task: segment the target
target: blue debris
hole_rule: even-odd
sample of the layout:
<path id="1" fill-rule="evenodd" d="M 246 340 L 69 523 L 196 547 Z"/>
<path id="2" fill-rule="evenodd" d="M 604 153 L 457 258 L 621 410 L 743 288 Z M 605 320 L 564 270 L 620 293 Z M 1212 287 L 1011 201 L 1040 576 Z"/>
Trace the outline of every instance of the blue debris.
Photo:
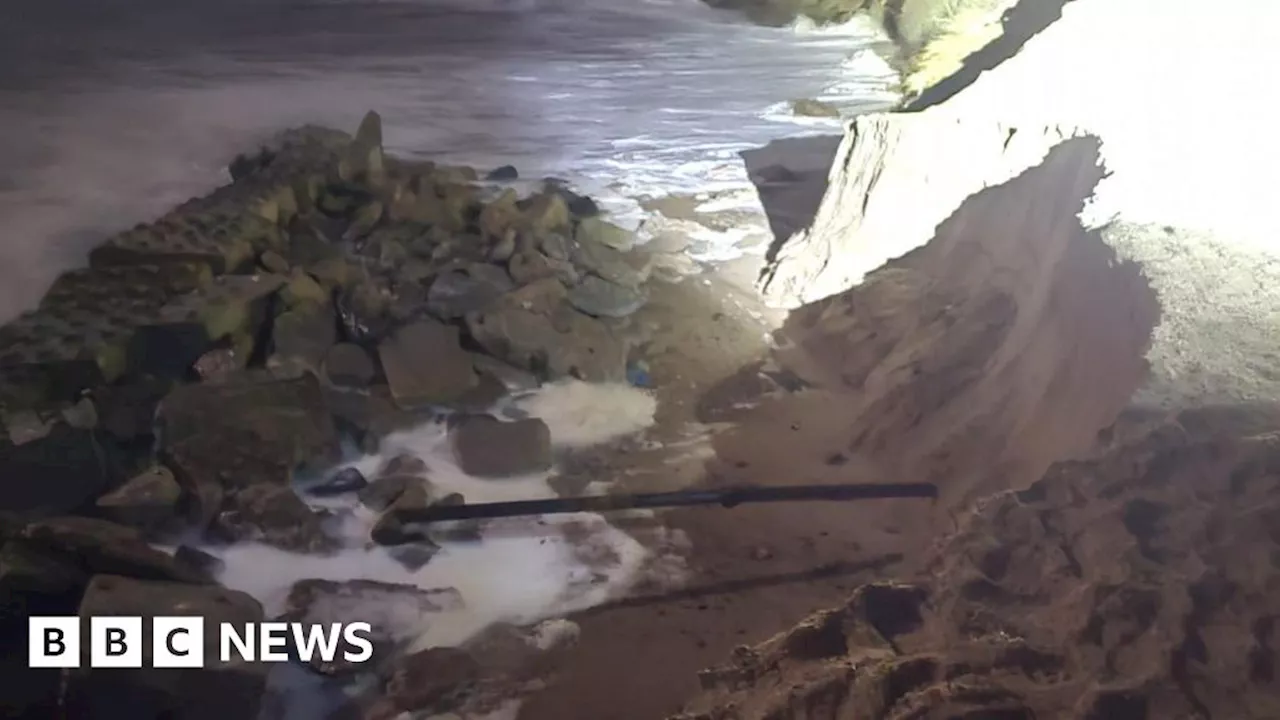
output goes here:
<path id="1" fill-rule="evenodd" d="M 633 386 L 643 388 L 652 388 L 653 384 L 649 372 L 647 364 L 643 361 L 635 361 L 627 367 L 627 380 Z"/>

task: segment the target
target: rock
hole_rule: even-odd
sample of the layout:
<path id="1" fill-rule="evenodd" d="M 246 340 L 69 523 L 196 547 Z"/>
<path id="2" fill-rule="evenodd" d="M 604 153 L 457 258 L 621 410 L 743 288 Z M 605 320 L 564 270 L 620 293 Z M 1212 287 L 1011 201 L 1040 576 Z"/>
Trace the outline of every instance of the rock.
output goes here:
<path id="1" fill-rule="evenodd" d="M 338 167 L 338 176 L 345 183 L 375 187 L 381 186 L 386 178 L 386 169 L 382 146 L 382 128 L 380 114 L 370 110 L 362 120 L 354 139 L 344 153 Z"/>
<path id="2" fill-rule="evenodd" d="M 85 397 L 74 404 L 62 410 L 60 414 L 65 423 L 70 427 L 76 429 L 91 430 L 97 427 L 99 419 L 97 413 L 96 407 L 91 398 Z"/>
<path id="3" fill-rule="evenodd" d="M 222 521 L 235 539 L 253 539 L 289 551 L 303 553 L 317 553 L 334 549 L 337 543 L 326 535 L 319 516 L 302 501 L 290 486 L 259 483 L 237 489 L 227 499 L 228 510 Z"/>
<path id="4" fill-rule="evenodd" d="M 624 252 L 603 244 L 587 241 L 576 241 L 569 244 L 569 255 L 574 264 L 610 282 L 635 288 L 647 280 L 653 265 L 652 254 L 640 252 Z"/>
<path id="5" fill-rule="evenodd" d="M 380 476 L 400 474 L 415 475 L 424 475 L 428 469 L 427 463 L 418 456 L 408 453 L 401 453 L 391 458 L 379 471 Z"/>
<path id="6" fill-rule="evenodd" d="M 581 243 L 594 243 L 607 246 L 617 250 L 626 251 L 634 247 L 636 243 L 636 237 L 634 233 L 597 217 L 582 218 L 578 223 L 573 237 Z"/>
<path id="7" fill-rule="evenodd" d="M 298 269 L 291 274 L 288 282 L 281 291 L 281 297 L 287 307 L 292 308 L 310 304 L 328 304 L 330 297 L 330 291 L 326 290 L 313 276 Z"/>
<path id="8" fill-rule="evenodd" d="M 554 232 L 571 230 L 572 216 L 563 196 L 557 192 L 544 190 L 545 191 L 519 203 L 522 215 L 520 228 L 535 237 L 541 237 Z"/>
<path id="9" fill-rule="evenodd" d="M 175 551 L 173 559 L 182 565 L 193 568 L 210 577 L 216 577 L 225 570 L 225 562 L 221 559 L 202 550 L 184 544 L 179 546 Z"/>
<path id="10" fill-rule="evenodd" d="M 552 258 L 535 250 L 524 250 L 514 254 L 509 260 L 507 266 L 509 275 L 519 284 L 526 285 L 543 279 L 554 278 L 567 285 L 573 285 L 580 281 L 580 274 L 570 261 Z"/>
<path id="11" fill-rule="evenodd" d="M 258 484 L 288 486 L 294 469 L 300 467 L 317 471 L 329 468 L 342 457 L 337 431 L 318 380 L 309 375 L 289 380 L 263 379 L 250 377 L 215 385 L 193 385 L 177 387 L 161 404 L 157 414 L 162 439 L 161 454 L 179 482 L 191 496 L 203 499 L 193 521 L 206 523 L 217 510 L 222 491 Z"/>
<path id="12" fill-rule="evenodd" d="M 243 336 L 233 346 L 219 348 L 206 352 L 197 359 L 193 366 L 194 371 L 202 382 L 218 382 L 232 376 L 246 367 L 252 355 L 253 347 L 251 337 Z"/>
<path id="13" fill-rule="evenodd" d="M 153 548 L 137 530 L 103 520 L 69 516 L 35 522 L 24 527 L 18 535 L 18 539 L 45 552 L 73 559 L 77 566 L 92 574 L 104 573 L 125 575 L 136 578 L 194 583 L 210 582 L 209 578 L 197 569 L 182 564 L 169 554 Z"/>
<path id="14" fill-rule="evenodd" d="M 289 275 L 291 268 L 289 261 L 277 252 L 269 250 L 260 254 L 258 260 L 259 265 L 265 270 L 270 273 L 280 275 Z"/>
<path id="15" fill-rule="evenodd" d="M 130 443 L 139 441 L 148 442 L 153 436 L 153 425 L 157 407 L 172 386 L 171 381 L 155 378 L 140 378 L 132 381 L 102 388 L 95 392 L 94 399 L 99 417 L 99 426 L 107 436 L 123 443 Z"/>
<path id="16" fill-rule="evenodd" d="M 435 494 L 426 478 L 412 478 L 404 483 L 403 490 L 388 507 L 371 530 L 371 538 L 375 543 L 385 546 L 398 546 L 414 543 L 433 545 L 424 528 L 412 526 L 401 514 L 405 511 L 420 511 L 430 506 L 435 498 Z"/>
<path id="17" fill-rule="evenodd" d="M 303 305 L 287 311 L 275 319 L 272 331 L 272 350 L 267 361 L 267 367 L 273 376 L 283 379 L 294 378 L 310 373 L 319 373 L 329 349 L 338 340 L 336 320 L 333 310 L 327 303 Z"/>
<path id="18" fill-rule="evenodd" d="M 359 492 L 369 486 L 369 482 L 359 470 L 353 467 L 348 467 L 341 470 L 321 483 L 309 489 L 309 493 L 318 497 L 328 497 Z"/>
<path id="19" fill-rule="evenodd" d="M 407 487 L 422 479 L 415 476 L 406 474 L 381 475 L 358 492 L 358 497 L 361 503 L 370 509 L 378 512 L 382 512 L 389 508 L 405 491 Z"/>
<path id="20" fill-rule="evenodd" d="M 135 372 L 152 374 L 161 377 L 182 378 L 202 354 L 213 347 L 257 336 L 267 321 L 274 294 L 285 285 L 287 278 L 273 275 L 229 275 L 216 278 L 211 285 L 198 291 L 179 296 L 161 308 L 155 319 L 138 327 L 130 345 L 131 363 Z"/>
<path id="21" fill-rule="evenodd" d="M 349 343 L 340 343 L 329 348 L 324 363 L 324 372 L 329 382 L 337 386 L 348 387 L 367 387 L 377 375 L 377 368 L 372 358 L 362 347 Z"/>
<path id="22" fill-rule="evenodd" d="M 345 433 L 351 435 L 361 449 L 369 453 L 377 452 L 382 439 L 392 433 L 424 422 L 427 418 L 421 413 L 401 409 L 392 400 L 390 390 L 386 385 L 374 385 L 367 389 L 354 390 L 334 387 L 325 387 L 325 395 L 334 417 Z"/>
<path id="23" fill-rule="evenodd" d="M 478 226 L 483 237 L 491 239 L 500 239 L 510 230 L 518 230 L 521 223 L 521 210 L 519 206 L 519 197 L 515 190 L 507 189 L 483 207 L 478 218 Z"/>
<path id="24" fill-rule="evenodd" d="M 372 626 L 371 639 L 374 645 L 374 663 L 386 659 L 386 655 L 397 647 L 418 637 L 429 617 L 463 609 L 464 605 L 461 595 L 454 588 L 423 589 L 413 585 L 388 583 L 371 580 L 352 580 L 339 582 L 315 579 L 296 582 L 288 594 L 285 611 L 278 621 L 326 626 L 335 623 L 369 622 Z M 360 669 L 340 659 L 347 646 L 345 641 L 339 646 L 339 660 L 331 664 L 322 663 L 318 658 L 307 664 L 324 675 L 340 675 Z"/>
<path id="25" fill-rule="evenodd" d="M 335 298 L 336 308 L 345 340 L 352 342 L 371 342 L 383 337 L 390 328 L 391 290 L 381 282 L 370 278 L 345 288 Z"/>
<path id="26" fill-rule="evenodd" d="M 505 263 L 514 255 L 517 249 L 517 234 L 515 230 L 509 229 L 499 241 L 494 244 L 489 253 L 489 260 L 496 263 Z"/>
<path id="27" fill-rule="evenodd" d="M 381 221 L 384 215 L 384 206 L 380 201 L 372 200 L 359 206 L 352 216 L 352 220 L 342 237 L 343 242 L 351 243 L 367 237 Z"/>
<path id="28" fill-rule="evenodd" d="M 621 381 L 625 379 L 626 343 L 596 319 L 575 311 L 567 302 L 568 290 L 556 279 L 543 279 L 502 296 L 482 311 L 468 314 L 466 320 L 468 332 L 479 345 L 496 357 L 518 367 L 549 378 L 575 377 L 593 382 Z"/>
<path id="29" fill-rule="evenodd" d="M 540 418 L 504 422 L 487 415 L 468 416 L 450 431 L 454 453 L 460 468 L 470 476 L 498 478 L 525 475 L 549 470 L 554 464 L 550 430 Z"/>
<path id="30" fill-rule="evenodd" d="M 491 377 L 497 380 L 510 392 L 519 392 L 538 388 L 540 384 L 536 376 L 531 373 L 486 355 L 474 353 L 471 356 L 474 367 L 480 375 Z"/>
<path id="31" fill-rule="evenodd" d="M 573 216 L 579 218 L 594 217 L 601 213 L 600 209 L 595 201 L 590 197 L 578 194 L 568 189 L 563 182 L 547 181 L 544 186 L 546 191 L 554 192 L 561 196 Z"/>
<path id="32" fill-rule="evenodd" d="M 790 102 L 791 111 L 795 115 L 813 117 L 839 118 L 841 114 L 839 109 L 830 103 L 825 102 L 813 99 L 797 99 Z"/>
<path id="33" fill-rule="evenodd" d="M 511 277 L 503 268 L 484 263 L 473 263 L 438 275 L 430 285 L 427 296 L 427 309 L 435 316 L 445 320 L 455 319 L 482 308 L 504 293 L 511 291 L 514 287 Z"/>
<path id="34" fill-rule="evenodd" d="M 331 291 L 336 288 L 345 287 L 353 283 L 357 273 L 357 269 L 344 259 L 340 257 L 331 257 L 316 262 L 308 266 L 307 272 L 324 287 Z"/>
<path id="35" fill-rule="evenodd" d="M 581 283 L 570 290 L 568 296 L 569 302 L 576 308 L 587 314 L 599 317 L 623 318 L 635 312 L 645 305 L 648 299 L 647 293 L 641 288 L 623 286 L 594 276 L 588 276 Z"/>
<path id="36" fill-rule="evenodd" d="M 120 452 L 99 432 L 58 425 L 51 428 L 44 436 L 16 446 L 0 446 L 0 508 L 33 516 L 45 516 L 79 511 L 91 506 L 94 500 L 125 479 Z"/>
<path id="37" fill-rule="evenodd" d="M 180 518 L 179 504 L 182 499 L 182 489 L 169 469 L 161 465 L 157 465 L 131 478 L 119 487 L 97 500 L 97 511 L 102 517 L 115 523 L 136 529 L 147 535 L 171 527 Z"/>
<path id="38" fill-rule="evenodd" d="M 262 606 L 246 594 L 212 586 L 192 586 L 102 574 L 92 578 L 79 609 L 80 617 L 143 616 L 144 632 L 141 669 L 90 668 L 86 665 L 66 672 L 63 705 L 67 716 L 89 720 L 108 720 L 114 718 L 181 718 L 193 720 L 216 720 L 257 717 L 270 664 L 234 661 L 225 664 L 220 661 L 219 624 L 232 623 L 241 628 L 247 623 L 263 622 Z M 152 668 L 151 617 L 184 615 L 204 617 L 204 667 L 189 669 Z"/>
<path id="39" fill-rule="evenodd" d="M 486 179 L 492 181 L 508 181 L 518 179 L 519 175 L 518 171 L 513 165 L 504 165 L 491 171 L 486 175 Z"/>
<path id="40" fill-rule="evenodd" d="M 402 408 L 411 409 L 447 403 L 459 397 L 476 385 L 477 379 L 468 354 L 461 348 L 457 328 L 428 320 L 422 320 L 401 328 L 379 345 L 378 352 L 394 401 Z"/>

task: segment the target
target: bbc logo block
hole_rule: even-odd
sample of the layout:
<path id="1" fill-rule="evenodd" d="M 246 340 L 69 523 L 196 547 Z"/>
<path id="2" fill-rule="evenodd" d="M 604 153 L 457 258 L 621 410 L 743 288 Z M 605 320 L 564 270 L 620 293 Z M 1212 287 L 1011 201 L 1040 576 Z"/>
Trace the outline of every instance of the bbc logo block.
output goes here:
<path id="1" fill-rule="evenodd" d="M 154 617 L 147 623 L 150 627 L 149 640 L 142 617 L 92 617 L 88 619 L 88 636 L 82 636 L 85 624 L 81 617 L 44 617 L 29 618 L 29 666 L 35 668 L 79 668 L 87 647 L 89 668 L 204 668 L 210 648 L 206 644 L 204 619 L 196 616 Z M 288 662 L 295 657 L 306 663 L 314 659 L 332 663 L 339 655 L 347 662 L 360 663 L 369 661 L 373 656 L 372 627 L 368 622 L 317 624 L 267 622 L 242 624 L 218 623 L 217 656 L 220 662 Z"/>

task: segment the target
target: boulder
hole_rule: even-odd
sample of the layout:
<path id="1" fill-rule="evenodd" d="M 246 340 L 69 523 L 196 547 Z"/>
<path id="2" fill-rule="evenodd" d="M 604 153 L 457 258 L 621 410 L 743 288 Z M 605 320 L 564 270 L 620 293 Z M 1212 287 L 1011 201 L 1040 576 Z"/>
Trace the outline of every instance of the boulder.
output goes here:
<path id="1" fill-rule="evenodd" d="M 411 544 L 425 544 L 433 554 L 438 549 L 434 544 L 424 528 L 413 525 L 405 520 L 404 513 L 424 510 L 432 504 L 438 496 L 426 478 L 411 478 L 403 484 L 403 489 L 389 506 L 371 530 L 371 538 L 375 543 L 385 546 L 401 546 Z"/>
<path id="2" fill-rule="evenodd" d="M 183 564 L 167 553 L 153 548 L 137 530 L 103 520 L 71 516 L 39 521 L 26 526 L 19 533 L 16 541 L 38 549 L 42 554 L 66 558 L 79 568 L 90 574 L 118 574 L 145 579 L 198 583 L 209 582 L 209 578 L 200 570 Z"/>
<path id="3" fill-rule="evenodd" d="M 375 187 L 381 186 L 386 178 L 386 165 L 382 145 L 382 126 L 380 114 L 371 110 L 363 118 L 353 140 L 342 155 L 338 168 L 338 176 L 345 183 Z"/>
<path id="4" fill-rule="evenodd" d="M 841 114 L 839 108 L 830 103 L 812 99 L 797 99 L 790 102 L 791 111 L 794 115 L 812 117 L 835 118 L 839 118 Z"/>
<path id="5" fill-rule="evenodd" d="M 468 314 L 466 320 L 468 332 L 479 345 L 496 357 L 515 366 L 548 378 L 574 377 L 593 382 L 621 381 L 625 379 L 626 343 L 598 320 L 574 310 L 567 300 L 568 290 L 556 279 L 543 279 L 500 297 L 482 311 Z"/>
<path id="6" fill-rule="evenodd" d="M 517 168 L 511 165 L 504 165 L 490 171 L 486 176 L 486 179 L 492 181 L 509 181 L 518 179 L 519 175 Z"/>
<path id="7" fill-rule="evenodd" d="M 451 429 L 450 434 L 454 453 L 460 468 L 471 476 L 500 478 L 524 475 L 550 470 L 554 461 L 550 430 L 544 421 L 535 418 L 505 422 L 488 415 L 473 415 L 463 419 Z"/>
<path id="8" fill-rule="evenodd" d="M 391 326 L 391 291 L 388 283 L 380 278 L 365 276 L 358 281 L 342 289 L 334 299 L 344 339 L 350 342 L 364 343 L 376 341 L 385 335 Z"/>
<path id="9" fill-rule="evenodd" d="M 472 353 L 471 358 L 476 371 L 483 377 L 489 377 L 498 380 L 508 392 L 518 392 L 536 389 L 540 384 L 536 376 L 529 372 L 513 366 L 487 355 Z"/>
<path id="10" fill-rule="evenodd" d="M 120 454 L 103 434 L 96 431 L 70 428 L 64 425 L 55 425 L 44 436 L 16 446 L 0 444 L 0 507 L 8 511 L 37 515 L 53 515 L 86 509 L 98 497 L 126 478 Z"/>
<path id="11" fill-rule="evenodd" d="M 568 294 L 569 302 L 580 311 L 598 317 L 622 318 L 632 314 L 645 305 L 648 300 L 647 292 L 641 288 L 622 285 L 594 276 L 588 276 L 579 284 L 571 289 Z"/>
<path id="12" fill-rule="evenodd" d="M 258 258 L 258 263 L 261 268 L 269 273 L 279 275 L 289 275 L 291 266 L 288 260 L 280 254 L 272 250 L 267 250 L 260 254 Z"/>
<path id="13" fill-rule="evenodd" d="M 652 255 L 648 253 L 635 251 L 625 252 L 597 242 L 576 240 L 567 244 L 569 259 L 578 267 L 610 282 L 631 287 L 639 286 L 647 280 L 654 262 Z"/>
<path id="14" fill-rule="evenodd" d="M 272 329 L 272 350 L 266 364 L 273 376 L 281 378 L 296 378 L 308 373 L 318 372 L 329 349 L 337 340 L 337 328 L 334 310 L 327 304 L 303 304 L 285 312 L 275 319 Z"/>
<path id="15" fill-rule="evenodd" d="M 121 525 L 134 528 L 148 535 L 170 529 L 179 522 L 181 516 L 180 503 L 183 498 L 182 489 L 169 469 L 161 465 L 156 465 L 136 475 L 119 487 L 98 499 L 96 505 L 97 512 L 101 517 Z"/>
<path id="16" fill-rule="evenodd" d="M 281 297 L 287 307 L 292 308 L 310 304 L 327 304 L 331 295 L 312 275 L 300 270 L 295 270 L 289 277 L 287 284 L 282 288 Z"/>
<path id="17" fill-rule="evenodd" d="M 462 609 L 464 605 L 461 595 L 453 588 L 424 589 L 413 585 L 388 583 L 371 580 L 336 581 L 310 579 L 300 581 L 292 587 L 286 600 L 286 610 L 277 620 L 324 626 L 335 623 L 371 622 L 375 655 L 371 662 L 377 663 L 398 647 L 416 638 L 424 631 L 432 616 Z M 360 669 L 341 659 L 341 653 L 348 647 L 344 640 L 339 646 L 339 659 L 333 663 L 325 663 L 317 658 L 307 664 L 324 675 L 340 675 Z"/>
<path id="18" fill-rule="evenodd" d="M 580 274 L 571 262 L 565 259 L 555 258 L 534 249 L 526 249 L 514 253 L 507 262 L 508 273 L 517 283 L 524 285 L 548 278 L 554 278 L 567 285 L 573 285 L 580 281 Z"/>
<path id="19" fill-rule="evenodd" d="M 219 517 L 219 529 L 230 540 L 256 540 L 281 549 L 301 553 L 319 553 L 334 549 L 337 543 L 326 535 L 320 517 L 303 502 L 290 485 L 256 484 L 237 489 L 229 495 L 225 505 L 228 509 Z"/>
<path id="20" fill-rule="evenodd" d="M 420 713 L 426 716 L 438 716 L 458 710 L 473 692 L 483 676 L 483 667 L 466 651 L 460 648 L 438 647 L 418 652 L 397 660 L 379 698 L 364 716 L 364 720 L 391 720 L 411 712 Z"/>
<path id="21" fill-rule="evenodd" d="M 358 498 L 363 505 L 374 511 L 381 512 L 390 507 L 405 491 L 409 485 L 419 482 L 422 478 L 407 473 L 394 473 L 392 474 L 382 474 L 359 491 Z"/>
<path id="22" fill-rule="evenodd" d="M 429 320 L 422 320 L 401 328 L 378 346 L 378 353 L 394 401 L 402 408 L 411 409 L 447 403 L 459 397 L 476 385 L 477 379 L 468 354 L 461 347 L 457 328 Z"/>
<path id="23" fill-rule="evenodd" d="M 432 281 L 427 294 L 427 310 L 437 317 L 446 320 L 456 319 L 486 306 L 498 297 L 514 288 L 511 276 L 503 268 L 485 263 L 471 263 L 440 274 Z"/>
<path id="24" fill-rule="evenodd" d="M 347 467 L 327 478 L 322 482 L 309 488 L 310 494 L 319 497 L 329 497 L 359 492 L 369 486 L 369 482 L 359 470 L 353 467 Z"/>
<path id="25" fill-rule="evenodd" d="M 329 348 L 324 363 L 324 375 L 332 385 L 347 387 L 367 387 L 377 375 L 377 368 L 373 360 L 365 349 L 352 343 L 340 343 Z"/>
<path id="26" fill-rule="evenodd" d="M 603 245 L 622 251 L 629 250 L 636 245 L 637 240 L 634 232 L 625 229 L 597 217 L 589 217 L 579 220 L 573 237 L 581 243 L 594 243 Z"/>
<path id="27" fill-rule="evenodd" d="M 84 661 L 81 668 L 66 671 L 63 700 L 65 716 L 86 720 L 181 718 L 185 720 L 220 720 L 257 717 L 270 665 L 235 661 L 223 664 L 219 655 L 219 623 L 247 624 L 264 620 L 262 607 L 248 595 L 215 586 L 195 586 L 130 578 L 103 574 L 92 578 L 79 609 L 80 617 L 121 616 L 143 616 L 142 668 L 91 668 Z M 195 616 L 204 618 L 205 667 L 188 669 L 156 669 L 151 667 L 153 641 L 149 618 L 160 616 Z"/>

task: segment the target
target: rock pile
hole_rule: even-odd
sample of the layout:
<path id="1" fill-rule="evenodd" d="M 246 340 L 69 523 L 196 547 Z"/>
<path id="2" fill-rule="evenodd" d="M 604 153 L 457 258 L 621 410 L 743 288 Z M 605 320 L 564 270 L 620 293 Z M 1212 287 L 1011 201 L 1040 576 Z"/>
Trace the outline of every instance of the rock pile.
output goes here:
<path id="1" fill-rule="evenodd" d="M 116 234 L 91 252 L 89 266 L 58 277 L 38 308 L 0 329 L 0 507 L 10 513 L 0 537 L 0 585 L 12 647 L 23 647 L 26 616 L 63 613 L 139 615 L 196 613 L 220 619 L 261 620 L 264 611 L 252 598 L 220 588 L 211 579 L 218 563 L 187 547 L 173 557 L 148 545 L 193 534 L 218 543 L 254 540 L 301 554 L 335 550 L 325 519 L 300 498 L 292 483 L 297 470 L 324 471 L 337 461 L 344 434 L 371 450 L 389 433 L 448 410 L 466 415 L 453 429 L 459 465 L 484 476 L 501 477 L 545 470 L 551 462 L 550 436 L 542 421 L 500 422 L 484 413 L 506 393 L 552 379 L 625 380 L 628 351 L 627 317 L 646 303 L 650 261 L 631 233 L 605 220 L 594 202 L 551 180 L 530 196 L 491 191 L 471 169 L 400 160 L 383 153 L 380 116 L 369 112 L 355 135 L 311 126 L 286 131 L 273 146 L 232 162 L 231 183 L 150 223 Z M 130 707 L 129 717 L 254 717 L 264 681 L 256 669 L 228 668 L 225 675 L 114 675 L 109 685 L 91 671 L 72 673 L 64 687 L 56 671 L 27 671 L 31 678 L 2 703 L 25 712 L 74 707 L 77 718 Z M 317 494 L 353 493 L 382 516 L 370 540 L 396 548 L 407 565 L 426 563 L 435 547 L 428 536 L 396 519 L 399 510 L 466 499 L 433 491 L 420 460 L 404 457 L 369 480 L 350 470 L 313 489 Z M 349 593 L 370 588 L 308 588 L 294 594 Z M 501 167 L 490 179 L 511 179 L 515 170 Z M 119 698 L 147 686 L 130 705 Z"/>

